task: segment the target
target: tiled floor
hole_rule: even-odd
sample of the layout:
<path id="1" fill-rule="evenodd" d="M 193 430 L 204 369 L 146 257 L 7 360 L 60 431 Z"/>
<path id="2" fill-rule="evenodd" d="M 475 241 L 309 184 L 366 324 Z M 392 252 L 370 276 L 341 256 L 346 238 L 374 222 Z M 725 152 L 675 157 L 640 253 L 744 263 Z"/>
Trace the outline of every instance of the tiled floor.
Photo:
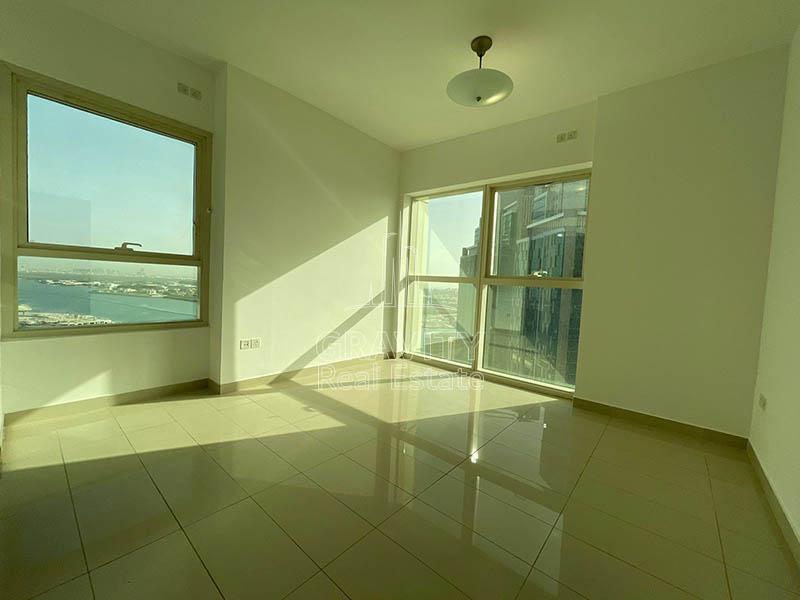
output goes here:
<path id="1" fill-rule="evenodd" d="M 14 422 L 7 430 L 0 484 L 0 598 L 12 600 L 34 597 L 45 599 L 317 599 L 464 598 L 487 599 L 672 598 L 800 600 L 800 576 L 786 549 L 743 451 L 576 409 L 570 403 L 488 383 L 478 383 L 402 360 L 353 365 L 354 385 L 320 386 L 314 377 L 230 396 L 184 395 L 153 402 Z"/>

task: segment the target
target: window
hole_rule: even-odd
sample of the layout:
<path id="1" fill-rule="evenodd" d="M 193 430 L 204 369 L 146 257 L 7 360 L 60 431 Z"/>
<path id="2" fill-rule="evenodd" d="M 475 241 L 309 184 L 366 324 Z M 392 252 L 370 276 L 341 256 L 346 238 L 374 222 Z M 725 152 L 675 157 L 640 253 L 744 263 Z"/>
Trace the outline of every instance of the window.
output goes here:
<path id="1" fill-rule="evenodd" d="M 441 359 L 481 371 L 561 389 L 575 389 L 582 295 L 583 258 L 590 176 L 581 173 L 560 177 L 545 178 L 528 184 L 511 184 L 440 197 L 414 198 L 411 202 L 409 281 L 406 295 L 405 348 L 414 356 Z M 480 245 L 484 230 L 488 241 Z M 432 253 L 444 258 L 431 258 Z"/>
<path id="2" fill-rule="evenodd" d="M 414 201 L 410 236 L 412 240 L 409 250 L 410 283 L 406 297 L 406 315 L 409 347 L 414 353 L 462 365 L 471 365 L 473 358 L 476 289 L 480 255 L 481 218 L 483 201 L 483 191 L 470 191 L 446 196 L 420 198 Z"/>
<path id="3" fill-rule="evenodd" d="M 14 76 L 18 134 L 15 150 L 18 167 L 16 193 L 17 214 L 15 295 L 12 329 L 17 335 L 43 329 L 49 332 L 203 324 L 206 320 L 206 259 L 208 251 L 209 134 L 113 101 L 59 84 Z"/>

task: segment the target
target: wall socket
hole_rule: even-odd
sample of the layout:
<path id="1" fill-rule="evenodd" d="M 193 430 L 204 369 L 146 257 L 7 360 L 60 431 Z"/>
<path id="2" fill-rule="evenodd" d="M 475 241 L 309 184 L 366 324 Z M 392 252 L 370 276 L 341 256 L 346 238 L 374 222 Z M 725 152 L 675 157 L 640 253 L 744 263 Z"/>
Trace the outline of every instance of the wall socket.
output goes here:
<path id="1" fill-rule="evenodd" d="M 763 410 L 766 410 L 767 404 L 767 399 L 765 395 L 760 393 L 759 397 L 758 402 L 759 407 Z"/>
<path id="2" fill-rule="evenodd" d="M 240 339 L 239 344 L 239 349 L 242 350 L 261 349 L 261 338 L 250 338 L 248 339 Z"/>
<path id="3" fill-rule="evenodd" d="M 200 90 L 191 87 L 181 82 L 177 82 L 177 89 L 178 93 L 189 97 L 196 100 L 202 100 L 202 93 Z"/>
<path id="4" fill-rule="evenodd" d="M 577 139 L 578 135 L 578 130 L 570 130 L 570 131 L 557 134 L 556 139 L 556 143 L 561 143 L 567 141 L 571 141 Z"/>

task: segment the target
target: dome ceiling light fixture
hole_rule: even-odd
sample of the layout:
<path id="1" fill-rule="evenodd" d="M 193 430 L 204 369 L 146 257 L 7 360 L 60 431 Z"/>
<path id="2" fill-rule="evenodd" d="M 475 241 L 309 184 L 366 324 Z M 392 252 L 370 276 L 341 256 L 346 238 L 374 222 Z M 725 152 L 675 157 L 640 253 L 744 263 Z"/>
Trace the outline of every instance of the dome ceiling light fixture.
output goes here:
<path id="1" fill-rule="evenodd" d="M 488 36 L 482 35 L 472 39 L 471 48 L 479 57 L 479 68 L 465 71 L 455 76 L 447 85 L 447 95 L 458 104 L 470 107 L 479 107 L 493 105 L 508 97 L 513 89 L 513 83 L 510 77 L 501 71 L 493 69 L 483 69 L 482 64 L 483 57 L 492 45 L 492 39 Z"/>

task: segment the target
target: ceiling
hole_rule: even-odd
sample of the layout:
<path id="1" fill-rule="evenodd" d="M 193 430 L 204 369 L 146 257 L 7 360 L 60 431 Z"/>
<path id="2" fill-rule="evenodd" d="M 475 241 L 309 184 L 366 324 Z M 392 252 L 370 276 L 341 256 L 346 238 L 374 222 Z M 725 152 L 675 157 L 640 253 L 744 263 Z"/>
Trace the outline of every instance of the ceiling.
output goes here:
<path id="1" fill-rule="evenodd" d="M 404 150 L 538 116 L 587 102 L 603 94 L 788 42 L 800 21 L 799 0 L 335 0 L 61 0 L 63 3 L 156 44 L 206 65 L 228 62 L 259 77 L 320 108 L 394 148 Z M 483 64 L 507 72 L 516 83 L 512 96 L 497 105 L 476 109 L 455 105 L 445 94 L 446 83 L 458 72 L 477 66 L 469 47 L 471 38 L 486 33 L 496 40 Z"/>

